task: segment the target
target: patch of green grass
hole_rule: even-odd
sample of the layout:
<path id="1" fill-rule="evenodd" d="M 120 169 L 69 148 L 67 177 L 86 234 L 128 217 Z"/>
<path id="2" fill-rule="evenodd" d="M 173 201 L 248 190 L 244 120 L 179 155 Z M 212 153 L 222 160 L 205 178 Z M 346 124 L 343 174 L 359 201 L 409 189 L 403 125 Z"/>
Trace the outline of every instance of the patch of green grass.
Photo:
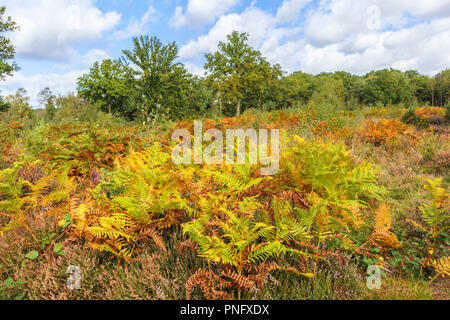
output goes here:
<path id="1" fill-rule="evenodd" d="M 375 300 L 433 300 L 433 294 L 431 289 L 427 282 L 411 278 L 393 277 L 389 276 L 381 280 L 381 289 L 377 290 L 366 290 L 363 296 L 364 299 Z"/>

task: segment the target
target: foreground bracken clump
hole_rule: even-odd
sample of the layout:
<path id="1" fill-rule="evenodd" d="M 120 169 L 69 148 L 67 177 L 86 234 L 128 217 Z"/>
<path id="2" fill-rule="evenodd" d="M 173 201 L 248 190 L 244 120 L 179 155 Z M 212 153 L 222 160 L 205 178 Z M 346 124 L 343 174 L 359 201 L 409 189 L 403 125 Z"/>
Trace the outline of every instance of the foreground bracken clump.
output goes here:
<path id="1" fill-rule="evenodd" d="M 377 185 L 374 168 L 368 163 L 356 163 L 345 146 L 317 141 L 307 141 L 297 137 L 294 144 L 281 155 L 279 174 L 272 177 L 259 176 L 259 167 L 253 165 L 221 166 L 177 166 L 170 160 L 171 148 L 157 143 L 141 152 L 132 152 L 122 160 L 116 162 L 116 169 L 111 173 L 93 190 L 72 199 L 72 212 L 75 234 L 86 239 L 92 248 L 108 252 L 127 260 L 140 250 L 143 241 L 150 238 L 165 251 L 164 230 L 169 231 L 173 226 L 180 225 L 189 237 L 185 245 L 194 249 L 215 271 L 208 269 L 197 270 L 186 284 L 186 295 L 188 299 L 195 286 L 200 286 L 206 298 L 231 298 L 233 288 L 238 290 L 238 297 L 249 290 L 261 290 L 267 272 L 276 269 L 288 271 L 309 277 L 315 277 L 317 262 L 334 256 L 343 260 L 341 251 L 356 250 L 357 244 L 350 234 L 362 226 L 364 216 L 361 210 L 369 207 L 368 200 L 381 200 L 385 190 Z M 293 263 L 280 265 L 276 260 L 281 256 L 289 256 Z"/>

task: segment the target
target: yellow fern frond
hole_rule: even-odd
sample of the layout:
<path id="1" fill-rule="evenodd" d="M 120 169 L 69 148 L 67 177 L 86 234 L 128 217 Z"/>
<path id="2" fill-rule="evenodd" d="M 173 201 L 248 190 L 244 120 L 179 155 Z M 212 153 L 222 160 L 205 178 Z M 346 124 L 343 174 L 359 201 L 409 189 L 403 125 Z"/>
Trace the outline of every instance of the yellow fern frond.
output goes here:
<path id="1" fill-rule="evenodd" d="M 391 225 L 392 220 L 389 208 L 387 204 L 383 204 L 376 210 L 375 219 L 374 231 L 370 238 L 388 247 L 400 247 L 401 245 L 397 237 L 390 231 Z"/>
<path id="2" fill-rule="evenodd" d="M 432 260 L 431 263 L 432 267 L 433 267 L 437 274 L 431 281 L 435 279 L 440 276 L 443 278 L 447 276 L 450 276 L 450 257 L 443 257 L 437 260 Z"/>

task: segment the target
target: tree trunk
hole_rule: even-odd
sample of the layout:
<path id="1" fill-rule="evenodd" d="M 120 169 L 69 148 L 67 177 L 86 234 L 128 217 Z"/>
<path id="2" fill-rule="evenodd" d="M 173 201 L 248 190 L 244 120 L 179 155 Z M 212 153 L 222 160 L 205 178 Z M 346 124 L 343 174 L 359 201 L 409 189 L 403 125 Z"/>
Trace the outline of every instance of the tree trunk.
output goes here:
<path id="1" fill-rule="evenodd" d="M 434 90 L 432 87 L 432 106 L 436 105 L 434 103 Z"/>
<path id="2" fill-rule="evenodd" d="M 236 111 L 237 115 L 235 116 L 239 117 L 241 112 L 241 100 L 238 100 L 237 105 L 237 113 Z"/>

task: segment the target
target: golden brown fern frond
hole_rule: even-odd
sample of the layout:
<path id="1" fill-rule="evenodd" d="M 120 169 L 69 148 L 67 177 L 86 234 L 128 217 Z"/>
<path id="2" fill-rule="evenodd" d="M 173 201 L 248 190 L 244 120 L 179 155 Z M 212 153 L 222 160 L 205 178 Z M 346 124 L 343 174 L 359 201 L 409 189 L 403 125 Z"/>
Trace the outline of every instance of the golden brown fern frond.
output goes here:
<path id="1" fill-rule="evenodd" d="M 178 251 L 180 251 L 182 254 L 186 248 L 190 248 L 194 250 L 196 250 L 198 247 L 197 243 L 195 242 L 191 239 L 187 239 L 187 240 L 180 242 L 177 247 Z"/>
<path id="2" fill-rule="evenodd" d="M 199 286 L 202 292 L 206 299 L 211 300 L 223 299 L 228 300 L 232 298 L 230 294 L 221 290 L 232 287 L 232 282 L 224 280 L 219 276 L 208 270 L 203 268 L 200 268 L 188 279 L 185 285 L 186 295 L 186 299 L 190 300 L 192 291 L 195 287 Z"/>
<path id="3" fill-rule="evenodd" d="M 209 271 L 205 269 L 198 269 L 187 281 L 185 285 L 186 299 L 190 300 L 192 290 L 199 285 L 202 291 L 204 290 L 201 288 L 207 287 L 207 280 L 209 277 Z"/>
<path id="4" fill-rule="evenodd" d="M 310 206 L 305 195 L 300 192 L 296 190 L 286 190 L 281 192 L 276 196 L 279 198 L 287 201 L 293 205 L 295 207 L 303 208 L 304 209 L 308 209 Z"/>
<path id="5" fill-rule="evenodd" d="M 165 244 L 163 239 L 162 238 L 159 234 L 157 230 L 153 228 L 146 228 L 146 229 L 142 231 L 141 236 L 147 236 L 151 237 L 157 246 L 167 253 L 168 252 Z"/>
<path id="6" fill-rule="evenodd" d="M 293 242 L 302 248 L 306 249 L 306 248 L 311 250 L 314 255 L 316 255 L 319 251 L 319 249 L 315 244 L 303 241 L 294 241 L 296 242 Z"/>
<path id="7" fill-rule="evenodd" d="M 390 213 L 389 208 L 387 204 L 382 204 L 378 209 L 376 212 L 375 219 L 375 223 L 374 228 L 376 232 L 380 232 L 381 233 L 391 228 L 391 223 L 392 219 Z"/>
<path id="8" fill-rule="evenodd" d="M 450 257 L 443 257 L 437 260 L 432 260 L 430 263 L 431 265 L 434 269 L 437 274 L 431 281 L 435 279 L 440 276 L 443 278 L 447 276 L 450 276 Z"/>
<path id="9" fill-rule="evenodd" d="M 247 277 L 230 270 L 226 271 L 222 271 L 220 275 L 230 279 L 231 279 L 235 287 L 241 289 L 247 290 L 252 288 L 255 287 L 255 282 L 251 280 Z"/>
<path id="10" fill-rule="evenodd" d="M 413 220 L 409 219 L 404 220 L 408 223 L 409 223 L 415 227 L 416 228 L 426 232 L 427 231 L 426 228 L 425 228 L 421 225 Z"/>
<path id="11" fill-rule="evenodd" d="M 389 208 L 387 204 L 382 204 L 376 211 L 375 216 L 375 220 L 374 231 L 371 236 L 369 240 L 378 242 L 387 247 L 400 247 L 401 245 L 397 237 L 390 231 L 391 227 L 391 222 L 392 220 Z"/>
<path id="12" fill-rule="evenodd" d="M 173 226 L 173 225 L 177 225 L 180 223 L 181 219 L 185 217 L 186 215 L 185 211 L 181 210 L 174 210 L 167 212 L 162 218 L 154 222 L 157 228 L 160 229 L 167 229 Z"/>

